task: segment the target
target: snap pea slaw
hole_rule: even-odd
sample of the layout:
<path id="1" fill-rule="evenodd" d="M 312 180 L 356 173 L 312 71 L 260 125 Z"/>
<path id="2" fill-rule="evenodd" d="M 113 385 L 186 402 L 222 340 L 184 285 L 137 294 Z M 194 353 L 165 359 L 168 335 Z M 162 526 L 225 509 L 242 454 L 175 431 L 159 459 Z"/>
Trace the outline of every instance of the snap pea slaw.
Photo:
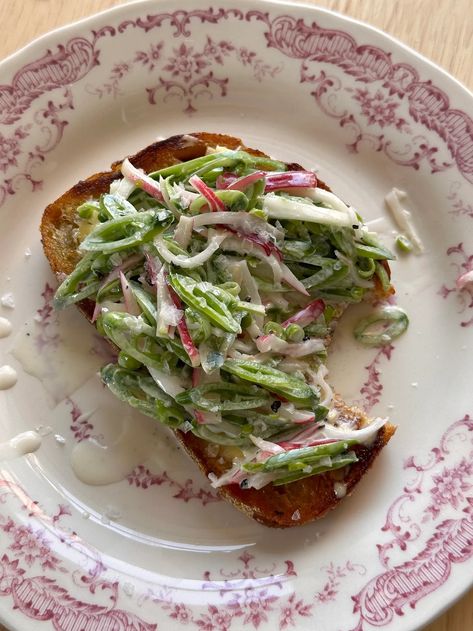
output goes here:
<path id="1" fill-rule="evenodd" d="M 101 369 L 102 380 L 118 398 L 171 428 L 193 433 L 211 444 L 225 460 L 227 446 L 240 449 L 230 469 L 219 478 L 210 474 L 214 486 L 237 483 L 246 488 L 285 484 L 356 462 L 356 431 L 347 432 L 347 439 L 331 439 L 326 430 L 337 418 L 332 392 L 325 380 L 326 347 L 335 322 L 349 303 L 360 302 L 378 287 L 388 290 L 390 281 L 385 262 L 394 257 L 364 225 L 359 214 L 333 194 L 318 186 L 313 172 L 288 170 L 284 163 L 238 151 L 218 149 L 207 155 L 144 175 L 126 160 L 122 167 L 123 179 L 113 182 L 109 192 L 77 208 L 77 236 L 82 257 L 73 272 L 60 285 L 55 296 L 55 307 L 60 309 L 88 298 L 95 302 L 94 318 L 98 331 L 119 349 L 118 361 Z M 399 335 L 399 323 L 391 329 Z"/>

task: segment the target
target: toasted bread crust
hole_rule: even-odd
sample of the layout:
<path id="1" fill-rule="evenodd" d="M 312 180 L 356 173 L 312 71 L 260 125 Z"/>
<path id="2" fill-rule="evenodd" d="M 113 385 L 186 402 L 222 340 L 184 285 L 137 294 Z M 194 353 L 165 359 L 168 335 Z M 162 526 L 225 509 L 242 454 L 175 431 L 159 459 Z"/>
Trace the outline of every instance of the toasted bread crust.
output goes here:
<path id="1" fill-rule="evenodd" d="M 219 489 L 220 495 L 250 517 L 267 526 L 274 527 L 289 527 L 303 524 L 321 517 L 336 506 L 340 500 L 335 494 L 334 483 L 341 478 L 339 473 L 328 472 L 278 487 L 269 485 L 259 490 L 251 489 L 242 489 L 237 485 L 228 485 Z M 77 248 L 75 214 L 77 206 L 108 191 L 112 181 L 121 177 L 121 160 L 113 163 L 110 171 L 97 173 L 84 180 L 80 181 L 45 209 L 40 227 L 44 250 L 53 271 L 58 275 L 70 274 L 80 258 Z M 143 149 L 130 158 L 133 164 L 147 172 L 204 155 L 208 147 L 223 146 L 233 149 L 241 148 L 255 155 L 266 156 L 261 151 L 245 147 L 240 139 L 225 135 L 198 132 L 187 135 L 173 136 L 163 141 L 154 143 Z M 349 468 L 343 479 L 349 494 L 371 466 L 379 453 L 395 432 L 395 426 L 388 424 L 381 429 L 372 445 L 355 447 L 359 461 Z M 192 434 L 175 431 L 176 437 L 206 476 L 211 472 L 220 475 L 228 468 L 229 462 L 220 457 L 210 457 L 208 453 L 208 443 Z M 337 406 L 341 414 L 352 417 L 356 416 L 363 425 L 367 416 L 337 399 Z M 77 306 L 90 321 L 95 303 L 89 300 L 84 300 Z M 296 164 L 290 164 L 292 170 L 303 168 Z M 326 184 L 318 180 L 318 185 L 329 190 Z"/>
<path id="2" fill-rule="evenodd" d="M 306 478 L 290 484 L 279 486 L 268 485 L 259 490 L 253 489 L 242 489 L 237 485 L 222 486 L 219 490 L 220 495 L 246 514 L 246 515 L 267 526 L 285 528 L 304 524 L 322 517 L 329 511 L 335 508 L 342 498 L 337 497 L 334 484 L 341 479 L 337 473 L 328 472 L 326 473 Z M 387 423 L 379 432 L 373 444 L 369 446 L 359 445 L 354 448 L 359 461 L 350 466 L 343 477 L 343 482 L 346 486 L 346 495 L 350 494 L 395 432 L 395 426 Z M 222 474 L 229 465 L 219 463 L 217 458 L 208 457 L 207 443 L 190 433 L 176 432 L 178 438 L 188 454 L 194 459 L 207 477 L 209 473 Z"/>

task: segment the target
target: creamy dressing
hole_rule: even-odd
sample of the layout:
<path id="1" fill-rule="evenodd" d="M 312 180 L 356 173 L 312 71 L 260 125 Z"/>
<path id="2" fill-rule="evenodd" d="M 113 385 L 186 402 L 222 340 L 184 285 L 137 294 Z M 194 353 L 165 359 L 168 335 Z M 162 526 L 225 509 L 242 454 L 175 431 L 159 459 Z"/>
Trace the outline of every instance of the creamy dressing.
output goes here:
<path id="1" fill-rule="evenodd" d="M 12 387 L 17 383 L 18 377 L 17 373 L 16 373 L 15 369 L 8 365 L 0 366 L 0 390 L 4 390 L 8 389 Z"/>
<path id="2" fill-rule="evenodd" d="M 37 451 L 41 445 L 42 441 L 42 437 L 37 431 L 26 431 L 15 436 L 8 441 L 2 442 L 0 444 L 0 461 L 11 460 L 33 452 Z"/>
<path id="3" fill-rule="evenodd" d="M 424 252 L 424 246 L 419 236 L 413 221 L 411 212 L 404 207 L 404 204 L 407 197 L 407 193 L 396 188 L 393 188 L 385 197 L 385 202 L 395 221 L 398 226 L 411 241 L 417 254 L 420 254 Z"/>
<path id="4" fill-rule="evenodd" d="M 46 328 L 36 321 L 34 316 L 28 320 L 14 338 L 11 352 L 26 373 L 40 380 L 55 403 L 59 403 L 68 397 L 90 378 L 108 359 L 103 356 L 105 346 L 98 338 L 94 328 L 80 318 L 79 314 L 71 311 L 62 313 L 58 321 L 52 321 Z"/>
<path id="5" fill-rule="evenodd" d="M 115 440 L 109 444 L 105 444 L 92 437 L 75 445 L 71 454 L 71 466 L 77 478 L 87 484 L 97 486 L 110 484 L 124 480 L 133 469 L 149 457 L 154 452 L 154 442 L 151 438 L 149 431 L 144 431 L 145 427 L 129 414 L 123 420 L 122 431 Z"/>
<path id="6" fill-rule="evenodd" d="M 0 317 L 0 338 L 4 338 L 10 335 L 12 331 L 12 325 L 10 321 L 6 318 L 4 317 Z"/>

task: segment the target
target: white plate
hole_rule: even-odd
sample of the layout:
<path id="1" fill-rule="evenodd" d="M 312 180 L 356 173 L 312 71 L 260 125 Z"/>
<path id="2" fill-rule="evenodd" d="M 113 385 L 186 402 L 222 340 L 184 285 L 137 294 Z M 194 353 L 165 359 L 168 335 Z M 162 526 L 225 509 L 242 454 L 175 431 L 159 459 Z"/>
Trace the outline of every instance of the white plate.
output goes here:
<path id="1" fill-rule="evenodd" d="M 13 291 L 16 309 L 1 311 L 13 321 L 14 334 L 0 342 L 3 359 L 18 368 L 19 384 L 0 395 L 0 440 L 40 425 L 53 428 L 36 454 L 0 464 L 0 618 L 10 629 L 82 629 L 234 631 L 241 629 L 316 629 L 320 631 L 367 631 L 379 626 L 401 631 L 418 629 L 470 586 L 473 567 L 473 486 L 471 398 L 473 288 L 456 289 L 457 275 L 473 267 L 472 218 L 473 146 L 472 95 L 445 73 L 376 29 L 310 6 L 269 2 L 218 0 L 210 10 L 206 0 L 189 0 L 184 7 L 167 0 L 126 5 L 46 35 L 1 64 L 0 113 L 1 295 Z M 332 380 L 346 398 L 360 399 L 377 414 L 390 412 L 400 428 L 358 491 L 325 520 L 299 529 L 272 531 L 258 525 L 219 501 L 191 462 L 158 432 L 153 440 L 162 446 L 124 482 L 105 487 L 86 486 L 74 478 L 68 459 L 74 443 L 90 435 L 117 434 L 130 413 L 103 390 L 93 372 L 105 359 L 90 350 L 97 346 L 88 325 L 73 311 L 58 317 L 51 309 L 52 278 L 39 243 L 38 225 L 44 206 L 76 181 L 161 136 L 200 129 L 234 134 L 280 158 L 315 167 L 336 191 L 377 223 L 391 246 L 393 225 L 384 210 L 383 197 L 394 186 L 404 189 L 426 247 L 424 256 L 406 256 L 393 266 L 399 302 L 411 314 L 410 331 L 392 349 L 377 352 L 354 349 L 349 330 L 358 313 L 350 313 L 333 346 Z M 7 351 L 24 356 L 28 345 L 35 350 L 24 367 Z M 77 380 L 68 379 L 71 363 L 80 367 Z M 65 445 L 54 440 L 56 432 L 66 439 Z"/>

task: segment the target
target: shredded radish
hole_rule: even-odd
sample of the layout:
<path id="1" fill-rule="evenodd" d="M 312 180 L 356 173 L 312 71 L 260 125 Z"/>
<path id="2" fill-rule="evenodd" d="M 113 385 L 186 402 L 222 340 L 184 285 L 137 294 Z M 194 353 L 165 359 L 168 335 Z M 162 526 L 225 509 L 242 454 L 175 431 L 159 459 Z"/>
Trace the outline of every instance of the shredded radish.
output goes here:
<path id="1" fill-rule="evenodd" d="M 225 172 L 218 176 L 216 182 L 216 190 L 223 190 L 227 188 L 231 184 L 238 180 L 238 176 L 232 173 Z"/>
<path id="2" fill-rule="evenodd" d="M 272 455 L 280 453 L 284 453 L 285 450 L 277 444 L 273 442 L 267 441 L 263 439 L 250 434 L 249 437 L 252 442 L 260 449 L 263 451 L 269 452 Z"/>
<path id="3" fill-rule="evenodd" d="M 157 295 L 157 337 L 166 337 L 169 333 L 169 327 L 177 326 L 183 316 L 183 311 L 176 306 L 171 298 L 165 278 L 165 271 L 163 266 L 156 277 Z"/>
<path id="4" fill-rule="evenodd" d="M 221 423 L 222 421 L 221 415 L 219 414 L 208 411 L 204 412 L 200 410 L 194 409 L 193 412 L 198 424 L 205 425 Z"/>
<path id="5" fill-rule="evenodd" d="M 333 399 L 333 393 L 332 389 L 325 379 L 328 375 L 328 371 L 327 367 L 323 364 L 321 364 L 318 369 L 316 375 L 315 383 L 319 386 L 320 390 L 320 399 L 319 404 L 325 407 L 329 407 Z"/>
<path id="6" fill-rule="evenodd" d="M 129 314 L 137 316 L 141 314 L 141 310 L 137 303 L 129 284 L 123 271 L 120 271 L 119 274 L 120 282 L 126 308 L 126 310 Z"/>
<path id="7" fill-rule="evenodd" d="M 268 241 L 272 238 L 275 240 L 284 238 L 284 233 L 276 227 L 272 226 L 260 218 L 241 211 L 236 212 L 222 211 L 224 212 L 204 213 L 193 217 L 193 228 L 196 229 L 206 225 L 230 225 L 246 234 L 255 234 L 263 240 Z"/>
<path id="8" fill-rule="evenodd" d="M 239 178 L 236 175 L 228 173 L 222 174 L 217 181 L 217 188 L 225 188 L 228 190 L 238 190 L 243 191 L 256 181 L 265 178 L 265 193 L 269 192 L 293 188 L 307 187 L 314 188 L 317 186 L 317 177 L 313 172 L 303 171 L 269 172 L 257 171 L 246 176 Z"/>
<path id="9" fill-rule="evenodd" d="M 267 256 L 274 255 L 281 261 L 283 258 L 282 252 L 279 249 L 274 243 L 270 241 L 266 241 L 256 234 L 246 233 L 240 231 L 229 226 L 225 226 L 225 229 L 239 237 L 241 239 L 246 240 L 250 242 L 263 250 L 263 251 Z"/>
<path id="10" fill-rule="evenodd" d="M 237 350 L 241 356 L 242 352 L 247 357 L 251 355 L 255 352 L 255 345 L 251 342 L 246 342 L 240 339 L 236 339 L 230 351 Z"/>
<path id="11" fill-rule="evenodd" d="M 119 180 L 114 180 L 110 185 L 110 194 L 115 195 L 121 196 L 125 199 L 127 199 L 134 189 L 136 185 L 131 181 L 124 178 Z"/>
<path id="12" fill-rule="evenodd" d="M 249 242 L 243 245 L 242 241 L 234 237 L 229 237 L 222 243 L 221 248 L 222 250 L 236 252 L 248 256 L 254 256 L 258 258 L 269 265 L 273 273 L 274 281 L 276 285 L 279 285 L 283 277 L 282 264 L 278 261 L 274 255 L 267 256 L 259 247 Z"/>
<path id="13" fill-rule="evenodd" d="M 187 209 L 194 200 L 198 198 L 199 194 L 192 191 L 188 191 L 183 184 L 179 183 L 175 183 L 171 185 L 172 190 L 172 194 L 171 199 L 175 202 L 179 203 L 182 208 Z"/>
<path id="14" fill-rule="evenodd" d="M 314 321 L 324 312 L 325 304 L 323 300 L 318 299 L 309 303 L 305 307 L 283 322 L 281 325 L 284 329 L 291 324 L 297 324 L 304 327 Z"/>
<path id="15" fill-rule="evenodd" d="M 299 448 L 307 446 L 313 446 L 321 444 L 329 444 L 337 441 L 337 438 L 328 438 L 321 432 L 323 431 L 320 425 L 316 424 L 312 424 L 312 425 L 295 433 L 295 434 L 284 441 L 278 441 L 279 445 L 286 449 L 290 449 Z"/>
<path id="16" fill-rule="evenodd" d="M 119 278 L 120 273 L 128 270 L 141 261 L 143 257 L 141 254 L 136 254 L 131 256 L 110 272 L 104 279 L 96 292 L 98 293 L 105 287 L 114 280 Z M 102 306 L 100 302 L 96 302 L 92 318 L 92 322 L 95 322 L 100 314 Z"/>
<path id="17" fill-rule="evenodd" d="M 269 257 L 272 253 L 280 260 L 282 260 L 282 254 L 278 248 L 271 243 L 263 241 L 256 235 L 248 234 L 243 233 L 238 230 L 234 229 L 229 226 L 226 226 L 226 230 L 227 230 L 241 239 L 246 240 L 252 243 L 263 250 L 264 253 Z"/>
<path id="18" fill-rule="evenodd" d="M 186 322 L 182 303 L 179 297 L 166 279 L 166 283 L 169 294 L 174 305 L 181 315 L 181 316 L 177 324 L 177 329 L 185 351 L 189 357 L 192 366 L 196 367 L 200 365 L 200 355 L 198 350 L 193 341 L 188 329 Z"/>
<path id="19" fill-rule="evenodd" d="M 339 212 L 348 214 L 351 219 L 353 216 L 353 212 L 348 205 L 343 202 L 340 198 L 330 191 L 318 187 L 314 188 L 313 187 L 307 188 L 300 188 L 292 189 L 288 192 L 292 195 L 299 197 L 305 197 L 310 199 L 316 203 L 323 204 L 325 208 L 330 208 Z"/>
<path id="20" fill-rule="evenodd" d="M 262 305 L 262 301 L 259 292 L 257 284 L 250 272 L 246 261 L 245 260 L 235 263 L 230 266 L 229 270 L 235 282 L 237 282 L 241 289 L 241 297 L 245 300 L 249 298 L 254 305 Z M 255 337 L 261 335 L 261 330 L 264 324 L 264 315 L 252 314 L 252 325 L 248 327 L 250 336 Z"/>
<path id="21" fill-rule="evenodd" d="M 182 380 L 178 376 L 169 375 L 164 372 L 148 366 L 147 368 L 151 376 L 155 382 L 165 393 L 174 398 L 185 390 L 185 387 Z"/>
<path id="22" fill-rule="evenodd" d="M 286 341 L 280 338 L 273 334 L 267 334 L 259 337 L 255 342 L 258 350 L 263 353 L 271 351 L 276 352 L 282 352 L 283 349 L 287 348 L 288 344 Z"/>
<path id="23" fill-rule="evenodd" d="M 285 451 L 289 451 L 306 447 L 314 447 L 323 445 L 332 444 L 339 441 L 336 439 L 318 439 L 314 440 L 306 439 L 308 440 L 294 441 L 282 441 L 278 444 L 283 447 Z"/>
<path id="24" fill-rule="evenodd" d="M 300 293 L 306 296 L 309 296 L 309 293 L 302 283 L 284 263 L 281 263 L 282 280 L 288 285 Z"/>
<path id="25" fill-rule="evenodd" d="M 179 211 L 173 201 L 170 197 L 168 193 L 164 179 L 160 176 L 159 180 L 159 184 L 165 205 L 171 210 L 176 217 L 179 217 L 180 215 Z"/>
<path id="26" fill-rule="evenodd" d="M 461 290 L 468 286 L 471 283 L 473 283 L 473 270 L 471 270 L 459 276 L 456 281 L 456 285 L 457 289 Z"/>
<path id="27" fill-rule="evenodd" d="M 208 475 L 210 481 L 213 488 L 218 488 L 225 485 L 235 484 L 239 484 L 245 480 L 246 482 L 246 488 L 251 488 L 260 489 L 274 481 L 277 477 L 278 473 L 269 472 L 265 472 L 253 474 L 250 475 L 241 470 L 240 464 L 236 462 L 229 470 L 219 477 L 212 473 Z"/>
<path id="28" fill-rule="evenodd" d="M 169 250 L 164 239 L 160 236 L 155 239 L 154 243 L 159 253 L 165 261 L 186 269 L 193 269 L 202 265 L 211 258 L 214 253 L 218 250 L 221 244 L 226 238 L 227 234 L 214 234 L 209 238 L 207 247 L 201 252 L 193 256 L 175 255 Z"/>
<path id="29" fill-rule="evenodd" d="M 324 195 L 317 195 L 320 199 L 320 203 L 326 203 L 328 207 L 321 207 L 308 202 L 295 199 L 290 199 L 271 193 L 264 196 L 263 203 L 263 209 L 267 212 L 269 217 L 276 219 L 283 219 L 305 221 L 337 226 L 348 226 L 352 225 L 351 215 L 345 204 L 334 195 L 323 190 L 324 189 L 306 189 L 309 191 L 323 191 Z M 341 208 L 343 204 L 343 211 Z"/>
<path id="30" fill-rule="evenodd" d="M 247 488 L 254 488 L 258 490 L 271 483 L 277 478 L 278 473 L 266 472 L 259 473 L 253 474 L 247 478 Z"/>
<path id="31" fill-rule="evenodd" d="M 301 410 L 295 408 L 294 404 L 289 403 L 282 404 L 277 413 L 279 418 L 286 420 L 291 421 L 296 424 L 303 424 L 315 421 L 315 416 L 313 412 L 309 410 Z"/>
<path id="32" fill-rule="evenodd" d="M 358 442 L 367 443 L 374 439 L 378 432 L 386 423 L 388 419 L 384 418 L 378 417 L 369 424 L 362 428 L 357 430 L 346 430 L 340 427 L 336 427 L 327 423 L 323 429 L 325 436 L 329 438 L 333 438 L 338 440 L 349 439 L 356 439 Z"/>
<path id="33" fill-rule="evenodd" d="M 322 339 L 312 338 L 299 343 L 289 343 L 273 334 L 270 334 L 259 337 L 256 341 L 256 345 L 259 351 L 263 353 L 270 351 L 292 357 L 300 357 L 320 352 L 326 348 Z"/>
<path id="34" fill-rule="evenodd" d="M 304 187 L 315 188 L 317 185 L 317 177 L 313 172 L 303 171 L 288 171 L 286 172 L 270 172 L 265 174 L 266 180 L 265 193 L 289 188 L 300 187 Z"/>
<path id="35" fill-rule="evenodd" d="M 162 267 L 161 261 L 155 257 L 151 256 L 149 253 L 145 253 L 146 262 L 145 266 L 148 274 L 151 285 L 155 286 L 158 273 Z"/>
<path id="36" fill-rule="evenodd" d="M 249 186 L 253 184 L 259 180 L 264 179 L 265 173 L 261 171 L 255 171 L 255 172 L 237 179 L 236 179 L 225 187 L 228 190 L 235 190 L 242 191 L 246 190 Z"/>
<path id="37" fill-rule="evenodd" d="M 129 160 L 125 159 L 122 164 L 121 171 L 124 177 L 129 181 L 133 182 L 135 186 L 142 188 L 147 193 L 161 202 L 164 202 L 164 198 L 159 185 L 157 182 L 140 170 L 133 166 Z"/>
<path id="38" fill-rule="evenodd" d="M 282 295 L 276 292 L 268 292 L 264 293 L 263 303 L 267 309 L 273 307 L 283 310 L 287 310 L 289 307 L 289 303 L 286 299 L 282 297 Z"/>
<path id="39" fill-rule="evenodd" d="M 184 249 L 187 249 L 191 240 L 194 223 L 193 218 L 181 215 L 174 234 L 174 241 Z"/>
<path id="40" fill-rule="evenodd" d="M 219 477 L 212 473 L 208 475 L 210 481 L 213 488 L 218 488 L 225 485 L 234 484 L 238 484 L 246 478 L 248 474 L 242 471 L 239 464 L 234 464 L 229 470 Z"/>
<path id="41" fill-rule="evenodd" d="M 212 189 L 206 185 L 204 181 L 198 176 L 194 175 L 189 179 L 189 183 L 207 200 L 209 207 L 211 211 L 224 211 L 225 207 L 224 203 L 217 197 Z"/>
<path id="42" fill-rule="evenodd" d="M 313 338 L 298 343 L 289 344 L 287 348 L 284 352 L 284 354 L 290 357 L 296 358 L 305 356 L 320 352 L 325 350 L 325 345 L 323 339 Z"/>

